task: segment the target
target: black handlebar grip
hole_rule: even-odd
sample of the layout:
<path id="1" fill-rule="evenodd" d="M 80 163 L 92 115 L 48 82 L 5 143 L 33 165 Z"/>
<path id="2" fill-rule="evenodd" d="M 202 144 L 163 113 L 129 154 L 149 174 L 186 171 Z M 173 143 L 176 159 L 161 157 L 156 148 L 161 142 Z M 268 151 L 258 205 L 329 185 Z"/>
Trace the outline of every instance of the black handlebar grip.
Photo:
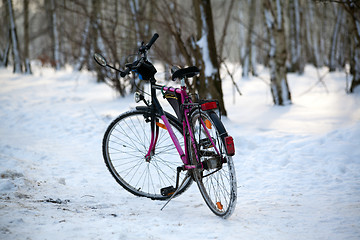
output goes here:
<path id="1" fill-rule="evenodd" d="M 121 78 L 122 77 L 126 77 L 124 76 L 128 75 L 131 70 L 130 68 L 126 68 L 125 71 L 120 73 Z"/>
<path id="2" fill-rule="evenodd" d="M 157 39 L 159 36 L 159 34 L 157 33 L 155 33 L 149 42 L 146 46 L 146 49 L 150 49 L 153 44 Z"/>

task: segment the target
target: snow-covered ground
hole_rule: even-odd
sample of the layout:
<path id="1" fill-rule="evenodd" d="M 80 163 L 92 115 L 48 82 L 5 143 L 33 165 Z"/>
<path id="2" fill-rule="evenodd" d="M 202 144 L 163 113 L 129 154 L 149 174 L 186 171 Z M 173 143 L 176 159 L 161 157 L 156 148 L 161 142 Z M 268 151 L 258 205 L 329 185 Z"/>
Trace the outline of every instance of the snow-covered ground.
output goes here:
<path id="1" fill-rule="evenodd" d="M 55 72 L 51 69 L 36 68 L 33 75 L 13 75 L 11 69 L 0 69 L 0 239 L 209 239 L 356 239 L 360 239 L 360 93 L 349 95 L 344 92 L 346 75 L 342 73 L 331 73 L 324 77 L 325 86 L 318 83 L 317 71 L 311 67 L 307 67 L 303 76 L 289 73 L 288 78 L 294 105 L 283 107 L 272 106 L 269 88 L 263 80 L 268 77 L 265 69 L 260 78 L 241 80 L 236 78 L 243 96 L 234 95 L 230 79 L 226 79 L 223 85 L 228 117 L 222 119 L 236 142 L 236 154 L 234 158 L 237 173 L 238 189 L 238 200 L 235 212 L 230 219 L 224 220 L 213 215 L 204 202 L 195 183 L 186 193 L 175 199 L 161 212 L 160 209 L 164 203 L 134 196 L 126 191 L 112 179 L 102 160 L 101 147 L 102 136 L 109 122 L 119 114 L 135 105 L 132 96 L 120 99 L 106 84 L 96 84 L 92 73 L 74 73 L 71 69 Z"/>

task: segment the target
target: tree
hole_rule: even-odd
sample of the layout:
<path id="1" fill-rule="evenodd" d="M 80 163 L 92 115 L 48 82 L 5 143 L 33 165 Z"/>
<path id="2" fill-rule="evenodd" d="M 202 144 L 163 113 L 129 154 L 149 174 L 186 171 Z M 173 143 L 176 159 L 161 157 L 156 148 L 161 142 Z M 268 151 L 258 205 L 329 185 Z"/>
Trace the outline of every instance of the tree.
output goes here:
<path id="1" fill-rule="evenodd" d="M 77 60 L 74 66 L 74 69 L 78 71 L 80 71 L 82 68 L 85 62 L 86 56 L 88 55 L 87 52 L 86 44 L 89 38 L 90 26 L 90 17 L 87 17 L 86 23 L 83 30 L 81 34 L 80 48 L 80 52 Z"/>
<path id="2" fill-rule="evenodd" d="M 287 81 L 286 68 L 287 51 L 286 50 L 286 42 L 284 26 L 284 9 L 283 11 L 284 0 L 276 0 L 276 2 L 271 0 L 264 0 L 264 12 L 267 30 L 270 41 L 269 60 L 270 68 L 271 90 L 273 101 L 275 105 L 286 105 L 291 104 L 291 96 Z"/>
<path id="3" fill-rule="evenodd" d="M 350 72 L 352 76 L 352 80 L 351 85 L 349 91 L 352 92 L 360 85 L 360 6 L 359 2 L 357 2 L 353 0 L 343 0 L 342 5 L 346 11 L 350 14 L 350 18 L 352 23 L 351 26 L 351 38 L 353 49 L 352 54 L 351 52 L 350 67 Z"/>
<path id="4" fill-rule="evenodd" d="M 255 59 L 256 59 L 255 37 L 253 33 L 256 14 L 257 1 L 256 0 L 252 0 L 251 2 L 250 0 L 248 20 L 249 18 L 249 20 L 247 32 L 246 43 L 245 47 L 243 48 L 242 55 L 241 60 L 242 58 L 242 68 L 243 66 L 242 75 L 244 77 L 248 77 L 248 73 L 252 71 L 252 74 L 256 76 L 257 75 L 256 70 L 256 63 Z"/>
<path id="5" fill-rule="evenodd" d="M 4 36 L 0 39 L 0 43 L 2 43 L 0 46 L 0 67 L 7 67 L 8 63 L 9 53 L 11 49 L 11 34 L 10 30 L 9 17 L 7 4 L 7 0 L 3 0 L 3 8 L 1 9 L 1 13 L 0 15 L 2 16 L 3 26 L 0 31 L 1 31 L 0 36 Z"/>
<path id="6" fill-rule="evenodd" d="M 24 0 L 24 8 L 23 6 L 24 14 L 24 52 L 23 50 L 24 55 L 24 59 L 25 73 L 30 74 L 32 74 L 30 62 L 29 49 L 30 44 L 29 31 L 29 0 Z"/>
<path id="7" fill-rule="evenodd" d="M 236 61 L 240 60 L 245 78 L 250 73 L 256 75 L 255 66 L 257 62 L 271 67 L 271 87 L 275 104 L 283 105 L 292 102 L 286 79 L 286 70 L 302 72 L 306 63 L 311 63 L 318 67 L 327 66 L 341 69 L 348 61 L 351 66 L 351 73 L 353 77 L 351 92 L 358 84 L 359 40 L 356 26 L 359 25 L 359 2 L 354 0 L 256 0 L 250 1 L 194 0 L 190 1 L 174 0 L 103 0 L 80 1 L 82 0 L 42 1 L 16 0 L 24 4 L 17 8 L 20 17 L 24 19 L 21 34 L 21 42 L 17 40 L 15 28 L 15 16 L 12 11 L 13 21 L 10 21 L 9 3 L 12 10 L 12 0 L 2 0 L 0 17 L 3 23 L 0 36 L 0 66 L 6 66 L 8 58 L 12 53 L 14 69 L 28 69 L 30 57 L 40 59 L 44 56 L 45 64 L 50 64 L 57 69 L 65 63 L 70 63 L 78 70 L 86 68 L 91 71 L 98 71 L 98 81 L 103 81 L 115 88 L 122 97 L 143 84 L 136 77 L 124 79 L 114 72 L 97 67 L 92 57 L 94 52 L 104 53 L 109 62 L 120 68 L 124 66 L 128 55 L 134 53 L 141 40 L 147 41 L 155 31 L 161 36 L 150 52 L 150 60 L 162 62 L 166 69 L 175 64 L 183 67 L 195 65 L 201 69 L 201 76 L 186 80 L 190 93 L 198 93 L 203 98 L 219 98 L 222 111 L 226 113 L 223 102 L 220 69 L 225 60 Z M 265 14 L 267 21 L 263 25 Z"/>
<path id="8" fill-rule="evenodd" d="M 331 45 L 329 57 L 329 71 L 335 71 L 338 64 L 336 57 L 337 50 L 339 46 L 340 29 L 342 25 L 343 19 L 343 12 L 344 12 L 342 8 L 335 8 L 336 11 L 337 9 L 337 16 L 333 31 L 333 33 L 331 39 Z"/>
<path id="9" fill-rule="evenodd" d="M 7 36 L 8 34 L 8 41 L 7 41 L 4 49 L 0 49 L 1 53 L 0 51 L 0 67 L 7 67 L 8 63 L 8 58 L 11 46 L 10 35 L 10 31 L 6 31 L 8 32 Z"/>
<path id="10" fill-rule="evenodd" d="M 17 32 L 16 28 L 15 19 L 12 0 L 8 0 L 7 3 L 8 12 L 10 27 L 11 36 L 12 44 L 12 50 L 14 65 L 13 72 L 16 73 L 22 73 L 22 62 L 20 54 L 19 44 L 18 43 Z"/>
<path id="11" fill-rule="evenodd" d="M 223 99 L 222 84 L 220 73 L 220 65 L 218 60 L 218 56 L 215 39 L 214 28 L 211 4 L 211 0 L 194 0 L 194 6 L 198 6 L 199 8 L 195 7 L 195 11 L 197 27 L 198 31 L 196 45 L 200 50 L 201 54 L 201 58 L 197 58 L 200 60 L 200 68 L 201 74 L 198 80 L 197 89 L 201 98 L 214 98 L 219 100 L 220 107 L 222 114 L 226 115 L 226 111 Z"/>
<path id="12" fill-rule="evenodd" d="M 163 58 L 168 60 L 170 65 L 174 59 L 178 60 L 177 65 L 194 65 L 200 68 L 200 75 L 194 78 L 192 82 L 186 81 L 189 89 L 192 93 L 197 92 L 201 98 L 213 98 L 219 100 L 220 107 L 222 114 L 226 115 L 226 111 L 223 99 L 222 87 L 222 83 L 220 75 L 220 67 L 219 54 L 217 50 L 211 4 L 210 0 L 193 0 L 193 5 L 188 5 L 184 4 L 178 5 L 176 0 L 171 1 L 163 1 L 155 5 L 158 13 L 160 14 L 163 27 L 173 39 L 175 43 L 177 56 L 176 58 Z M 160 49 L 154 48 L 159 51 L 161 56 L 165 56 Z M 165 39 L 166 42 L 171 39 Z M 168 14 L 170 11 L 172 14 Z"/>
<path id="13" fill-rule="evenodd" d="M 288 70 L 291 72 L 296 72 L 303 73 L 304 69 L 304 64 L 301 58 L 302 56 L 302 51 L 301 30 L 301 26 L 300 7 L 299 0 L 289 0 L 289 27 L 290 35 L 289 33 L 290 51 L 290 65 Z"/>
<path id="14" fill-rule="evenodd" d="M 51 24 L 51 33 L 52 45 L 53 57 L 55 64 L 55 69 L 58 70 L 60 69 L 60 43 L 59 39 L 58 22 L 58 17 L 57 12 L 56 1 L 54 0 L 50 0 L 50 4 Z"/>
<path id="15" fill-rule="evenodd" d="M 304 14 L 305 15 L 304 19 L 306 31 L 306 54 L 308 63 L 312 63 L 315 67 L 321 67 L 322 63 L 320 54 L 319 39 L 319 33 L 318 28 L 320 27 L 321 29 L 322 22 L 318 25 L 313 26 L 313 23 L 317 20 L 316 18 L 316 14 L 314 5 L 312 0 L 308 0 L 304 3 L 306 4 L 304 9 L 306 10 Z"/>
<path id="16" fill-rule="evenodd" d="M 90 21 L 91 31 L 91 39 L 89 53 L 90 53 L 89 58 L 92 64 L 93 62 L 92 56 L 95 54 L 93 53 L 99 52 L 105 56 L 107 58 L 107 54 L 101 34 L 101 1 L 99 0 L 92 0 L 91 9 Z M 101 82 L 105 81 L 105 79 L 107 72 L 104 68 L 96 65 L 95 70 L 96 68 L 97 76 L 97 82 Z"/>

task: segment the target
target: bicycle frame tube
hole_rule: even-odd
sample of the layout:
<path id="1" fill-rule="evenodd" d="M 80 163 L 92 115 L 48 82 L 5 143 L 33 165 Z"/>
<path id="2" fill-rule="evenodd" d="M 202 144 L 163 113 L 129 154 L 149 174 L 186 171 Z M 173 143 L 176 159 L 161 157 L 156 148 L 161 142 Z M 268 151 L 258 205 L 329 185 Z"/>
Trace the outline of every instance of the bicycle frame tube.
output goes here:
<path id="1" fill-rule="evenodd" d="M 190 165 L 188 158 L 189 154 L 187 150 L 186 144 L 186 128 L 190 129 L 189 130 L 191 141 L 195 150 L 195 155 L 199 164 L 200 162 L 198 158 L 194 135 L 193 135 L 188 117 L 189 109 L 184 109 L 184 115 L 185 117 L 183 123 L 184 141 L 185 149 L 185 153 L 181 146 L 179 141 L 174 132 L 156 96 L 156 89 L 161 89 L 165 91 L 170 90 L 168 91 L 179 93 L 181 96 L 181 103 L 184 103 L 188 97 L 185 86 L 182 86 L 181 89 L 156 85 L 154 82 L 151 82 L 152 109 L 155 113 L 155 111 L 159 113 L 162 119 L 175 146 L 184 164 L 184 169 L 191 169 L 196 168 L 196 165 Z M 156 127 L 152 129 L 151 137 L 151 141 L 148 152 L 145 159 L 150 159 L 154 150 L 156 145 L 158 132 L 154 129 L 158 129 L 157 125 Z M 155 114 L 152 113 L 152 117 L 151 121 L 154 126 L 155 124 Z M 190 104 L 192 99 L 189 99 Z"/>
<path id="2" fill-rule="evenodd" d="M 165 125 L 172 140 L 181 158 L 184 163 L 184 164 L 188 164 L 188 162 L 185 155 L 183 150 L 180 145 L 180 143 L 173 131 L 172 128 L 165 115 L 162 115 L 161 117 Z"/>
<path id="3" fill-rule="evenodd" d="M 151 82 L 151 88 L 152 104 L 152 108 L 151 125 L 152 123 L 151 132 L 152 130 L 150 144 L 148 152 L 145 157 L 146 159 L 150 160 L 150 159 L 154 152 L 158 136 L 158 128 L 155 123 L 155 111 L 159 113 L 170 136 L 180 156 L 180 157 L 185 165 L 189 165 L 187 151 L 185 154 L 181 146 L 179 141 L 176 136 L 158 100 L 156 96 L 156 89 L 152 86 L 158 86 Z M 166 90 L 168 89 L 167 87 Z M 183 94 L 182 97 L 183 99 Z"/>

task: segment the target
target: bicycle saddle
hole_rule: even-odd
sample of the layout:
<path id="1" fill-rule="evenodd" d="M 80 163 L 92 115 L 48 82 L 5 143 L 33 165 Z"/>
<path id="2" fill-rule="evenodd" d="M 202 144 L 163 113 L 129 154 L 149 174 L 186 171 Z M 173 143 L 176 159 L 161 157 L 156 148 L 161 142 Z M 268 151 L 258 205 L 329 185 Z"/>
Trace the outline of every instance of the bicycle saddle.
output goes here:
<path id="1" fill-rule="evenodd" d="M 171 69 L 176 71 L 173 72 L 172 75 L 172 80 L 175 81 L 177 79 L 188 78 L 193 77 L 199 74 L 200 72 L 200 71 L 196 66 L 192 66 L 190 67 L 185 68 L 181 69 L 177 69 L 177 70 L 173 69 L 175 68 Z"/>

